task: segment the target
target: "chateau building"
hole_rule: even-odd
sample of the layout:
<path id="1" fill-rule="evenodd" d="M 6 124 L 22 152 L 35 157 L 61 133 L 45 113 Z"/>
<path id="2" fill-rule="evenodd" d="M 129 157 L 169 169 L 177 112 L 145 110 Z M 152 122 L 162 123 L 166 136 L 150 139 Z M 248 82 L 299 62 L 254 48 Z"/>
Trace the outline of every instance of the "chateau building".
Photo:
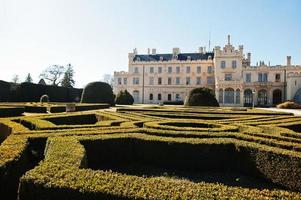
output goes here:
<path id="1" fill-rule="evenodd" d="M 129 59 L 128 72 L 114 72 L 114 92 L 117 93 L 121 90 L 128 90 L 133 96 L 136 103 L 158 103 L 168 101 L 184 101 L 190 90 L 197 87 L 207 87 L 214 90 L 217 99 L 222 106 L 250 106 L 254 103 L 255 106 L 270 106 L 275 105 L 285 100 L 292 100 L 301 90 L 297 92 L 301 87 L 301 66 L 291 65 L 291 57 L 287 56 L 285 65 L 270 66 L 262 61 L 251 67 L 251 53 L 244 54 L 242 44 L 237 49 L 230 43 L 230 36 L 228 36 L 228 42 L 223 48 L 216 46 L 212 52 L 206 52 L 206 48 L 200 47 L 197 53 L 181 53 L 179 48 L 173 48 L 172 53 L 162 54 L 157 54 L 156 49 L 148 50 L 148 54 L 138 54 L 136 49 L 131 53 L 129 53 Z"/>

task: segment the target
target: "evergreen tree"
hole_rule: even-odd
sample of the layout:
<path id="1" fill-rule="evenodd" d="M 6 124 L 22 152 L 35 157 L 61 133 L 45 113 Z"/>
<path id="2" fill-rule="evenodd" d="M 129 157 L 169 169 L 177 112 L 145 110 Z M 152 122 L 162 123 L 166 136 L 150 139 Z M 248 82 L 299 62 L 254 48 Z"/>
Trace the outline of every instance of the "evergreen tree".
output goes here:
<path id="1" fill-rule="evenodd" d="M 27 78 L 26 76 L 25 82 L 32 83 L 33 81 L 33 80 L 30 73 L 28 73 Z"/>
<path id="2" fill-rule="evenodd" d="M 71 64 L 68 64 L 67 67 L 66 72 L 65 70 L 64 75 L 62 81 L 61 86 L 71 88 L 74 86 L 75 82 L 75 80 L 73 78 L 74 74 L 74 70 Z"/>

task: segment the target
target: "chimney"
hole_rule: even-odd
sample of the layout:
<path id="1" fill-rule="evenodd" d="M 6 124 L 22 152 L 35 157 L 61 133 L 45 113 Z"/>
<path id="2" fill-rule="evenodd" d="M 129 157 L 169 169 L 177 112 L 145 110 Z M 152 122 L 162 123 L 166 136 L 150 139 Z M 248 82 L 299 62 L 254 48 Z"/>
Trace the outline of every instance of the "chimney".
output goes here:
<path id="1" fill-rule="evenodd" d="M 152 49 L 152 55 L 155 55 L 156 53 L 156 49 L 154 49 L 156 48 Z"/>
<path id="2" fill-rule="evenodd" d="M 206 47 L 204 47 L 204 53 L 206 53 Z"/>
<path id="3" fill-rule="evenodd" d="M 291 56 L 287 56 L 287 66 L 290 66 L 291 64 Z"/>
<path id="4" fill-rule="evenodd" d="M 248 53 L 247 56 L 248 61 L 251 63 L 251 53 Z"/>
<path id="5" fill-rule="evenodd" d="M 228 45 L 230 45 L 230 35 L 228 35 Z"/>
<path id="6" fill-rule="evenodd" d="M 178 48 L 173 48 L 172 51 L 173 55 L 178 55 L 180 53 L 180 49 Z"/>
<path id="7" fill-rule="evenodd" d="M 148 48 L 148 56 L 150 53 L 150 48 Z"/>
<path id="8" fill-rule="evenodd" d="M 204 52 L 203 47 L 199 47 L 199 53 L 203 54 Z"/>

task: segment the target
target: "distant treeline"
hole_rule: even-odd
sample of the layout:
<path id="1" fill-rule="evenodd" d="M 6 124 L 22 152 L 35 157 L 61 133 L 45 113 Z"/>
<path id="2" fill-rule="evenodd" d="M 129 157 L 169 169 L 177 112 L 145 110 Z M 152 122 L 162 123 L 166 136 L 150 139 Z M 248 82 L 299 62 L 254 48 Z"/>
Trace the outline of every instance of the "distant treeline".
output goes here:
<path id="1" fill-rule="evenodd" d="M 49 100 L 52 102 L 71 102 L 80 101 L 81 96 L 82 92 L 82 89 L 61 87 L 50 85 L 37 84 L 25 82 L 20 84 L 13 83 L 2 81 L 0 79 L 0 102 L 38 102 L 41 96 L 45 94 L 49 95 Z"/>

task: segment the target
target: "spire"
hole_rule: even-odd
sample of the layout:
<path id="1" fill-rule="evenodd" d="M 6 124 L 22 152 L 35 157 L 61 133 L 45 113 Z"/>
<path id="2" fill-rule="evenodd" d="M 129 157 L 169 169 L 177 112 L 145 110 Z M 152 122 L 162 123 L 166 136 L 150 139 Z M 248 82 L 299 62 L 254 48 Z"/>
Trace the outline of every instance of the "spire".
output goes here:
<path id="1" fill-rule="evenodd" d="M 228 45 L 230 45 L 230 35 L 228 35 Z"/>

